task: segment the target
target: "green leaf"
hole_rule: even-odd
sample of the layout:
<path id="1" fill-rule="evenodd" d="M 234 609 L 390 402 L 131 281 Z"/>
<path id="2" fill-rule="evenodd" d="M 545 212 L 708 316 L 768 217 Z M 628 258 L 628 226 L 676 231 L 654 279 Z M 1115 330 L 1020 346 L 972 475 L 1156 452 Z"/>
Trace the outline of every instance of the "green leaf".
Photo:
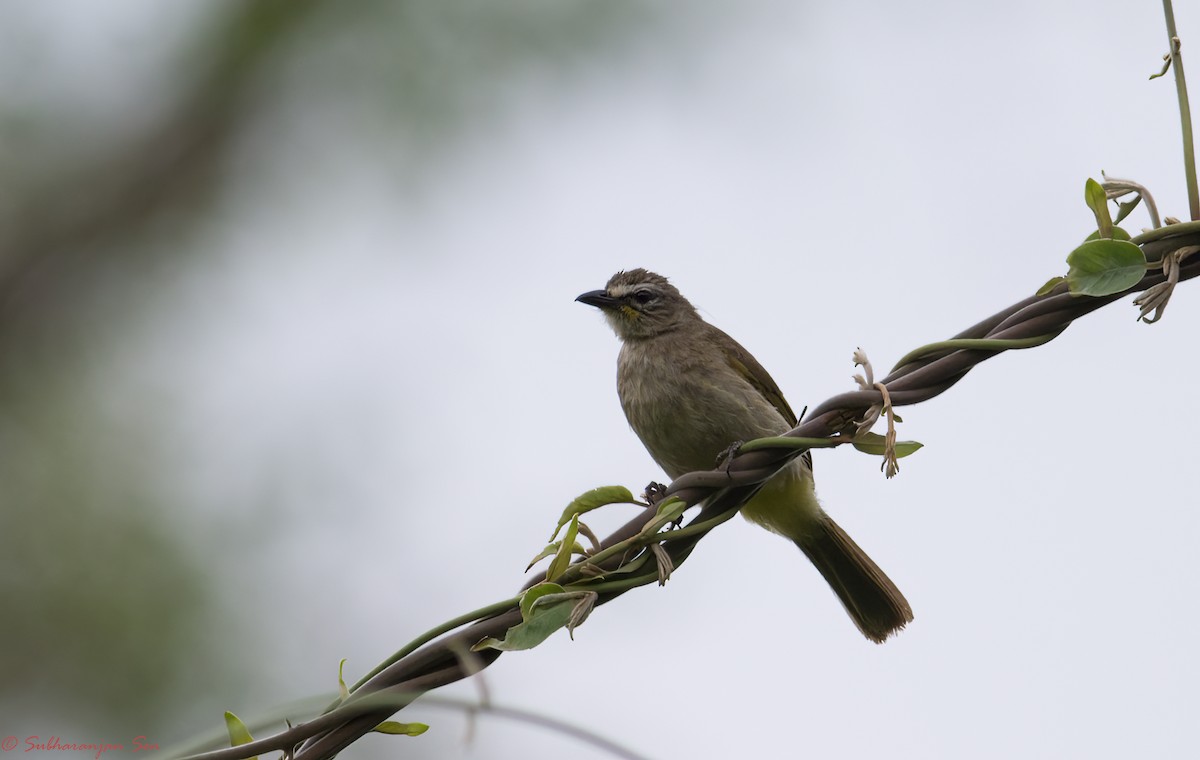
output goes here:
<path id="1" fill-rule="evenodd" d="M 567 531 L 558 548 L 551 562 L 546 574 L 547 580 L 553 580 L 562 574 L 570 564 L 573 549 L 576 545 L 576 538 L 578 530 L 578 515 L 570 518 Z"/>
<path id="2" fill-rule="evenodd" d="M 656 517 L 645 524 L 638 535 L 648 538 L 658 533 L 669 523 L 678 523 L 688 507 L 687 503 L 676 496 L 670 496 L 660 501 L 656 508 Z"/>
<path id="3" fill-rule="evenodd" d="M 886 451 L 886 441 L 884 435 L 869 432 L 857 437 L 852 443 L 855 448 L 864 453 L 883 457 Z M 897 458 L 907 457 L 923 447 L 921 443 L 914 441 L 896 441 L 895 450 Z"/>
<path id="4" fill-rule="evenodd" d="M 1056 287 L 1061 283 L 1066 281 L 1067 278 L 1063 276 L 1057 276 L 1049 279 L 1036 293 L 1037 296 L 1041 296 L 1048 295 Z"/>
<path id="5" fill-rule="evenodd" d="M 1103 187 L 1093 179 L 1089 178 L 1085 185 L 1085 201 L 1095 216 L 1100 237 L 1107 239 L 1112 237 L 1112 230 L 1113 224 L 1108 207 L 1107 197 Z"/>
<path id="6" fill-rule="evenodd" d="M 660 502 L 657 507 L 656 514 L 659 517 L 664 517 L 674 521 L 679 519 L 686 510 L 688 505 L 681 499 L 675 496 L 672 496 Z"/>
<path id="7" fill-rule="evenodd" d="M 565 589 L 561 585 L 549 582 L 545 582 L 534 586 L 524 592 L 521 596 L 519 606 L 523 620 L 529 620 L 532 606 L 538 598 L 548 595 L 565 593 Z"/>
<path id="8" fill-rule="evenodd" d="M 429 728 L 428 724 L 418 723 L 402 723 L 394 721 L 384 721 L 377 726 L 372 730 L 379 733 L 393 735 L 397 735 L 416 736 L 425 733 Z"/>
<path id="9" fill-rule="evenodd" d="M 589 490 L 572 501 L 563 511 L 550 540 L 552 541 L 561 529 L 574 517 L 603 506 L 614 503 L 637 503 L 629 489 L 623 486 L 606 486 Z"/>
<path id="10" fill-rule="evenodd" d="M 548 545 L 527 564 L 526 572 L 543 559 L 553 555 L 557 552 L 562 542 L 555 542 Z"/>
<path id="11" fill-rule="evenodd" d="M 1146 262 L 1144 254 L 1138 246 L 1128 241 L 1102 239 L 1085 242 L 1068 255 L 1069 271 L 1067 277 L 1072 294 L 1102 296 L 1123 292 L 1137 284 L 1146 273 Z"/>
<path id="12" fill-rule="evenodd" d="M 1118 224 L 1124 219 L 1140 204 L 1142 197 L 1139 192 L 1132 201 L 1120 202 L 1117 216 L 1114 220 L 1114 224 Z"/>
<path id="13" fill-rule="evenodd" d="M 249 743 L 254 740 L 243 721 L 231 712 L 227 711 L 224 714 L 225 723 L 230 739 L 231 746 L 235 747 Z M 258 760 L 256 756 L 249 760 Z"/>
<path id="14" fill-rule="evenodd" d="M 1126 231 L 1123 228 L 1114 226 L 1112 230 L 1112 234 L 1111 239 L 1118 240 L 1131 240 L 1131 235 Z M 1085 240 L 1084 242 L 1101 239 L 1099 231 L 1093 231 Z"/>
<path id="15" fill-rule="evenodd" d="M 472 647 L 472 652 L 488 648 L 504 651 L 515 651 L 531 649 L 541 643 L 556 631 L 564 627 L 570 622 L 579 597 L 586 592 L 547 593 L 533 600 L 529 606 L 528 618 L 508 629 L 503 640 L 490 637 L 483 639 Z"/>
<path id="16" fill-rule="evenodd" d="M 338 672 L 338 684 L 339 698 L 343 701 L 349 697 L 349 691 L 345 683 L 343 676 L 343 668 L 348 659 L 344 658 L 339 661 Z"/>

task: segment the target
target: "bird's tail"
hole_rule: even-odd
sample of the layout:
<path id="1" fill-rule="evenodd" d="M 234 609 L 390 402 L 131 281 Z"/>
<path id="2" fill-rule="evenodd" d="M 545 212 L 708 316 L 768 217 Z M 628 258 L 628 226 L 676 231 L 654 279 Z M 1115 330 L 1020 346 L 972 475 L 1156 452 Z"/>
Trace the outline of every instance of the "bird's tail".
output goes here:
<path id="1" fill-rule="evenodd" d="M 860 631 L 870 640 L 880 643 L 913 620 L 912 608 L 897 587 L 852 539 L 826 514 L 809 526 L 802 539 L 794 541 L 816 567 L 832 588 Z"/>

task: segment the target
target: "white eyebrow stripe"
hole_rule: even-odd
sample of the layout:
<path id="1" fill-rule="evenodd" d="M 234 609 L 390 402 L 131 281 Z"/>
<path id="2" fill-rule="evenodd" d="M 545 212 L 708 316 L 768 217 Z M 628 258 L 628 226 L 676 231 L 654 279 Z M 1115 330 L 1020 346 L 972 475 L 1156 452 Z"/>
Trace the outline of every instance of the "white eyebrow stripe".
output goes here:
<path id="1" fill-rule="evenodd" d="M 663 293 L 663 289 L 652 283 L 639 283 L 629 284 L 621 283 L 611 287 L 609 291 L 611 297 L 618 298 L 640 290 L 647 290 L 660 297 Z"/>

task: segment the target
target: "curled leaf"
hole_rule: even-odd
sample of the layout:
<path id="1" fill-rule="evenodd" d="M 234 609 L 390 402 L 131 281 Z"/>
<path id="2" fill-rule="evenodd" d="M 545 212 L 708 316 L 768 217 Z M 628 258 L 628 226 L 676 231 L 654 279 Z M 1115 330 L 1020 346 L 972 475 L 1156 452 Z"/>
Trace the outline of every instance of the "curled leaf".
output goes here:
<path id="1" fill-rule="evenodd" d="M 530 588 L 523 593 L 519 602 L 519 606 L 523 620 L 528 620 L 531 615 L 531 609 L 534 603 L 541 597 L 553 594 L 560 594 L 565 593 L 565 589 L 560 585 L 555 583 L 545 582 L 536 585 Z"/>
<path id="2" fill-rule="evenodd" d="M 590 615 L 598 598 L 598 593 L 590 590 L 579 595 L 577 600 L 572 609 L 566 625 L 570 637 L 573 641 L 573 630 L 583 624 Z"/>
<path id="3" fill-rule="evenodd" d="M 343 669 L 348 658 L 344 658 L 339 661 L 338 670 L 338 686 L 339 698 L 343 701 L 349 697 L 349 691 L 343 677 Z"/>
<path id="4" fill-rule="evenodd" d="M 592 553 L 600 551 L 602 545 L 600 540 L 596 534 L 583 522 L 579 522 L 578 526 L 578 530 L 580 534 L 587 538 L 591 545 L 591 551 Z"/>
<path id="5" fill-rule="evenodd" d="M 1118 224 L 1128 216 L 1139 205 L 1142 200 L 1142 196 L 1139 192 L 1132 201 L 1120 202 L 1118 208 L 1118 212 L 1117 216 L 1114 220 L 1114 224 Z"/>
<path id="6" fill-rule="evenodd" d="M 658 586 L 664 586 L 669 579 L 674 569 L 674 565 L 666 549 L 660 544 L 650 544 L 648 548 L 655 559 L 657 567 L 658 581 Z"/>

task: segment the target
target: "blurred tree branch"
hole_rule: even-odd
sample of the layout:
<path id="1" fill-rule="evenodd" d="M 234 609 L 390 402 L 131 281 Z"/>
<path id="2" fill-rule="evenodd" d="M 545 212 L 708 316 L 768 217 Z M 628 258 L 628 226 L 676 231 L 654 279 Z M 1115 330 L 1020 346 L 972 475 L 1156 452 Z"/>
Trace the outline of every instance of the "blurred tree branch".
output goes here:
<path id="1" fill-rule="evenodd" d="M 232 11 L 216 23 L 203 42 L 211 56 L 192 80 L 191 88 L 180 96 L 157 124 L 113 148 L 106 146 L 89 160 L 68 167 L 55 176 L 14 190 L 12 224 L 0 230 L 0 346 L 10 340 L 12 331 L 50 316 L 90 279 L 81 270 L 89 254 L 179 202 L 211 185 L 217 156 L 227 148 L 246 103 L 245 89 L 316 7 L 319 0 L 262 0 L 231 5 Z M 124 255 L 133 255 L 137 247 L 130 246 Z"/>
<path id="2" fill-rule="evenodd" d="M 192 492 L 169 478 L 178 419 L 161 411 L 191 389 L 186 383 L 166 388 L 118 387 L 130 374 L 144 378 L 138 328 L 173 322 L 172 304 L 153 295 L 207 264 L 196 259 L 223 251 L 199 234 L 221 223 L 219 202 L 241 190 L 240 181 L 274 159 L 288 172 L 269 178 L 277 186 L 304 174 L 306 151 L 336 142 L 369 156 L 386 173 L 398 146 L 405 171 L 415 164 L 432 175 L 445 153 L 423 149 L 436 140 L 448 145 L 460 130 L 493 127 L 478 111 L 510 104 L 510 81 L 526 72 L 573 83 L 562 63 L 606 61 L 629 35 L 647 28 L 645 13 L 630 4 L 470 0 L 447 4 L 407 0 L 369 0 L 351 5 L 307 0 L 227 0 L 205 5 L 158 56 L 164 76 L 147 78 L 156 88 L 141 92 L 122 44 L 129 40 L 124 22 L 28 13 L 48 30 L 29 44 L 40 51 L 84 33 L 90 44 L 113 47 L 102 60 L 117 76 L 84 77 L 96 97 L 54 93 L 54 78 L 31 66 L 22 85 L 34 107 L 5 106 L 3 158 L 17 168 L 0 179 L 0 514 L 0 533 L 31 537 L 0 557 L 0 596 L 20 612 L 10 624 L 5 705 L 35 715 L 75 708 L 106 723 L 158 720 L 179 703 L 167 696 L 183 682 L 227 679 L 212 694 L 237 687 L 230 662 L 253 653 L 208 653 L 194 634 L 222 613 L 218 598 L 228 594 L 191 555 L 179 512 Z M 244 152 L 262 122 L 283 113 L 270 140 Z M 104 131 L 118 103 L 134 103 L 122 132 Z M 334 110 L 349 133 L 305 130 Z M 41 57 L 68 67 L 88 56 L 69 50 Z M 410 183 L 426 172 L 394 172 Z M 236 198 L 250 213 L 258 197 Z M 252 503 L 241 514 L 261 514 L 261 503 Z M 38 109 L 57 95 L 48 117 Z"/>

